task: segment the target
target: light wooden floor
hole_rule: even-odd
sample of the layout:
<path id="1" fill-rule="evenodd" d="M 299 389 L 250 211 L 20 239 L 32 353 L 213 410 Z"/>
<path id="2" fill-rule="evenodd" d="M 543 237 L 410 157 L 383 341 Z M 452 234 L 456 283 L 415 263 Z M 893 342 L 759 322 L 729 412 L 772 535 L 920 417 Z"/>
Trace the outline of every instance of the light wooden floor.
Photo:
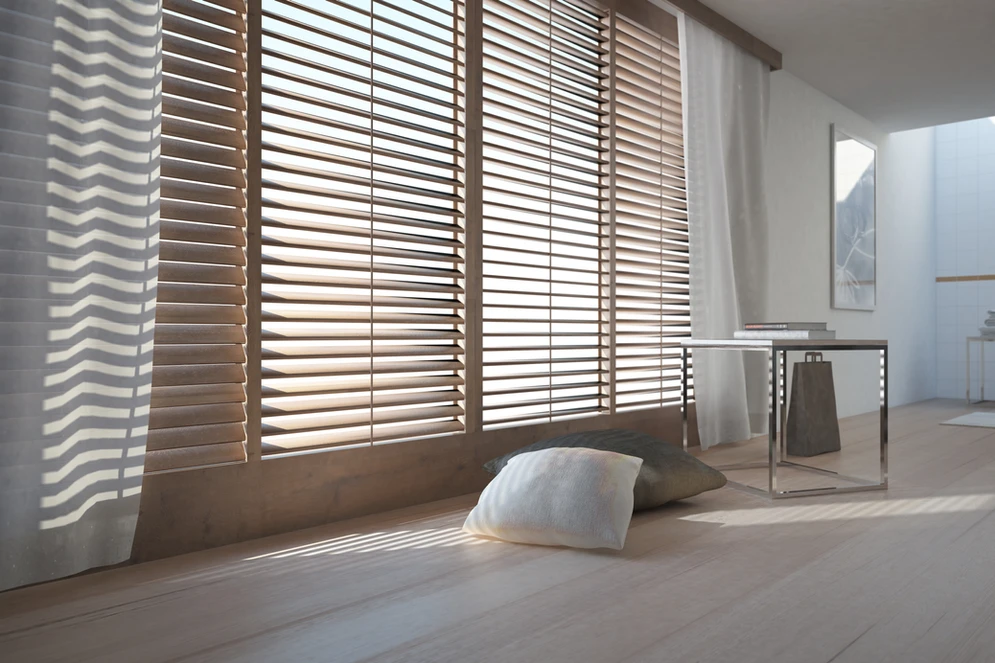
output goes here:
<path id="1" fill-rule="evenodd" d="M 0 595 L 0 661 L 142 662 L 176 661 L 579 662 L 647 662 L 920 663 L 995 662 L 995 430 L 937 425 L 969 410 L 955 401 L 934 401 L 892 409 L 891 491 L 771 502 L 728 488 L 634 518 L 624 552 L 587 552 L 469 540 L 458 532 L 472 497 L 20 590 Z M 876 433 L 876 414 L 845 421 L 848 446 Z M 722 453 L 739 455 L 748 445 Z"/>

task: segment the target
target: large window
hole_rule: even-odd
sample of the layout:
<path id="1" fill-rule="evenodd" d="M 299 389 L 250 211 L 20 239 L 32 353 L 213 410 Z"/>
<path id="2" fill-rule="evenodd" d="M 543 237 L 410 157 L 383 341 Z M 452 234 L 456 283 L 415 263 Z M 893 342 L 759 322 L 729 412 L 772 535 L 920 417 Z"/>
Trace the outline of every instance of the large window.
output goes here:
<path id="1" fill-rule="evenodd" d="M 609 162 L 608 111 L 607 13 L 574 1 L 483 0 L 483 288 L 483 421 L 484 427 L 595 413 L 607 410 L 607 332 L 601 317 L 611 303 L 605 298 L 608 264 L 603 260 L 602 245 L 607 236 L 608 182 L 605 173 Z"/>
<path id="2" fill-rule="evenodd" d="M 614 5 L 639 4 L 638 15 L 660 15 L 653 25 L 677 25 L 644 0 L 617 0 L 609 7 L 582 0 L 165 0 L 162 245 L 151 442 L 159 470 L 243 460 L 245 444 L 263 454 L 382 443 L 662 405 L 679 399 L 677 341 L 689 333 L 687 231 L 676 27 L 664 36 L 626 18 Z"/>
<path id="3" fill-rule="evenodd" d="M 677 402 L 680 398 L 680 339 L 690 337 L 688 224 L 685 187 L 679 51 L 677 47 L 651 31 L 619 16 L 615 26 L 615 222 L 615 405 L 620 410 Z"/>
<path id="4" fill-rule="evenodd" d="M 264 452 L 387 441 L 461 430 L 462 310 L 463 158 L 461 70 L 462 7 L 461 2 L 264 0 L 262 22 L 262 194 L 261 235 L 262 443 Z"/>

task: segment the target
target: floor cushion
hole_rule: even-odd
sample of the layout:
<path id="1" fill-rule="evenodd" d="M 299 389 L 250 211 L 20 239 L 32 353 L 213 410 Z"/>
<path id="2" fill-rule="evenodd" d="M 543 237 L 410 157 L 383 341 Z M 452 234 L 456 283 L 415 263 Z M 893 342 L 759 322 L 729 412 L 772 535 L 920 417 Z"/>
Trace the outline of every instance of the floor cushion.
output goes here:
<path id="1" fill-rule="evenodd" d="M 679 447 L 647 434 L 625 429 L 609 429 L 572 433 L 540 441 L 489 461 L 483 467 L 488 471 L 497 475 L 510 460 L 520 454 L 549 448 L 586 448 L 610 451 L 640 458 L 644 461 L 634 486 L 634 510 L 653 508 L 672 501 L 688 498 L 724 486 L 727 480 L 723 474 L 700 461 Z"/>
<path id="2" fill-rule="evenodd" d="M 463 528 L 465 532 L 514 542 L 582 548 L 622 549 L 633 510 L 633 489 L 642 461 L 637 458 L 613 452 L 582 448 L 551 448 L 517 455 L 506 463 L 503 469 L 482 492 L 478 503 L 468 516 Z"/>

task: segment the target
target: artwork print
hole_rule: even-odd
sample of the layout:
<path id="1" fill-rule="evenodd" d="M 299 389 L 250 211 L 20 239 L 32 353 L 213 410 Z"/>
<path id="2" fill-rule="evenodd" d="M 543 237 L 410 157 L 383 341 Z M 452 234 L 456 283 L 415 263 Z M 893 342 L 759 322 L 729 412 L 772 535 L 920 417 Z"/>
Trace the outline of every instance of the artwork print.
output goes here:
<path id="1" fill-rule="evenodd" d="M 853 136 L 833 125 L 831 129 L 832 231 L 832 307 L 839 309 L 874 310 L 876 303 L 876 148 L 871 144 Z"/>

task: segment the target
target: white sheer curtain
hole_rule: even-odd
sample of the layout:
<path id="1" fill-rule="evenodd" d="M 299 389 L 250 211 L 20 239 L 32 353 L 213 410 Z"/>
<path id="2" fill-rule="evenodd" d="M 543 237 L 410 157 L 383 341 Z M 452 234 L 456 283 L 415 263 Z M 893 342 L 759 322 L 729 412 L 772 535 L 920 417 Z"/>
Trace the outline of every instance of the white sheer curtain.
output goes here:
<path id="1" fill-rule="evenodd" d="M 704 26 L 683 15 L 680 20 L 680 40 L 684 85 L 686 164 L 689 207 L 690 245 L 691 325 L 695 338 L 730 338 L 743 322 L 762 319 L 767 281 L 767 225 L 763 159 L 769 100 L 769 66 Z M 767 389 L 762 355 L 722 351 L 698 351 L 693 356 L 694 394 L 701 447 L 746 439 L 751 435 L 751 412 L 757 433 L 764 431 Z"/>
<path id="2" fill-rule="evenodd" d="M 61 577 L 129 559 L 139 507 L 149 409 L 158 245 L 161 45 L 159 0 L 4 0 L 0 2 L 0 590 Z"/>

